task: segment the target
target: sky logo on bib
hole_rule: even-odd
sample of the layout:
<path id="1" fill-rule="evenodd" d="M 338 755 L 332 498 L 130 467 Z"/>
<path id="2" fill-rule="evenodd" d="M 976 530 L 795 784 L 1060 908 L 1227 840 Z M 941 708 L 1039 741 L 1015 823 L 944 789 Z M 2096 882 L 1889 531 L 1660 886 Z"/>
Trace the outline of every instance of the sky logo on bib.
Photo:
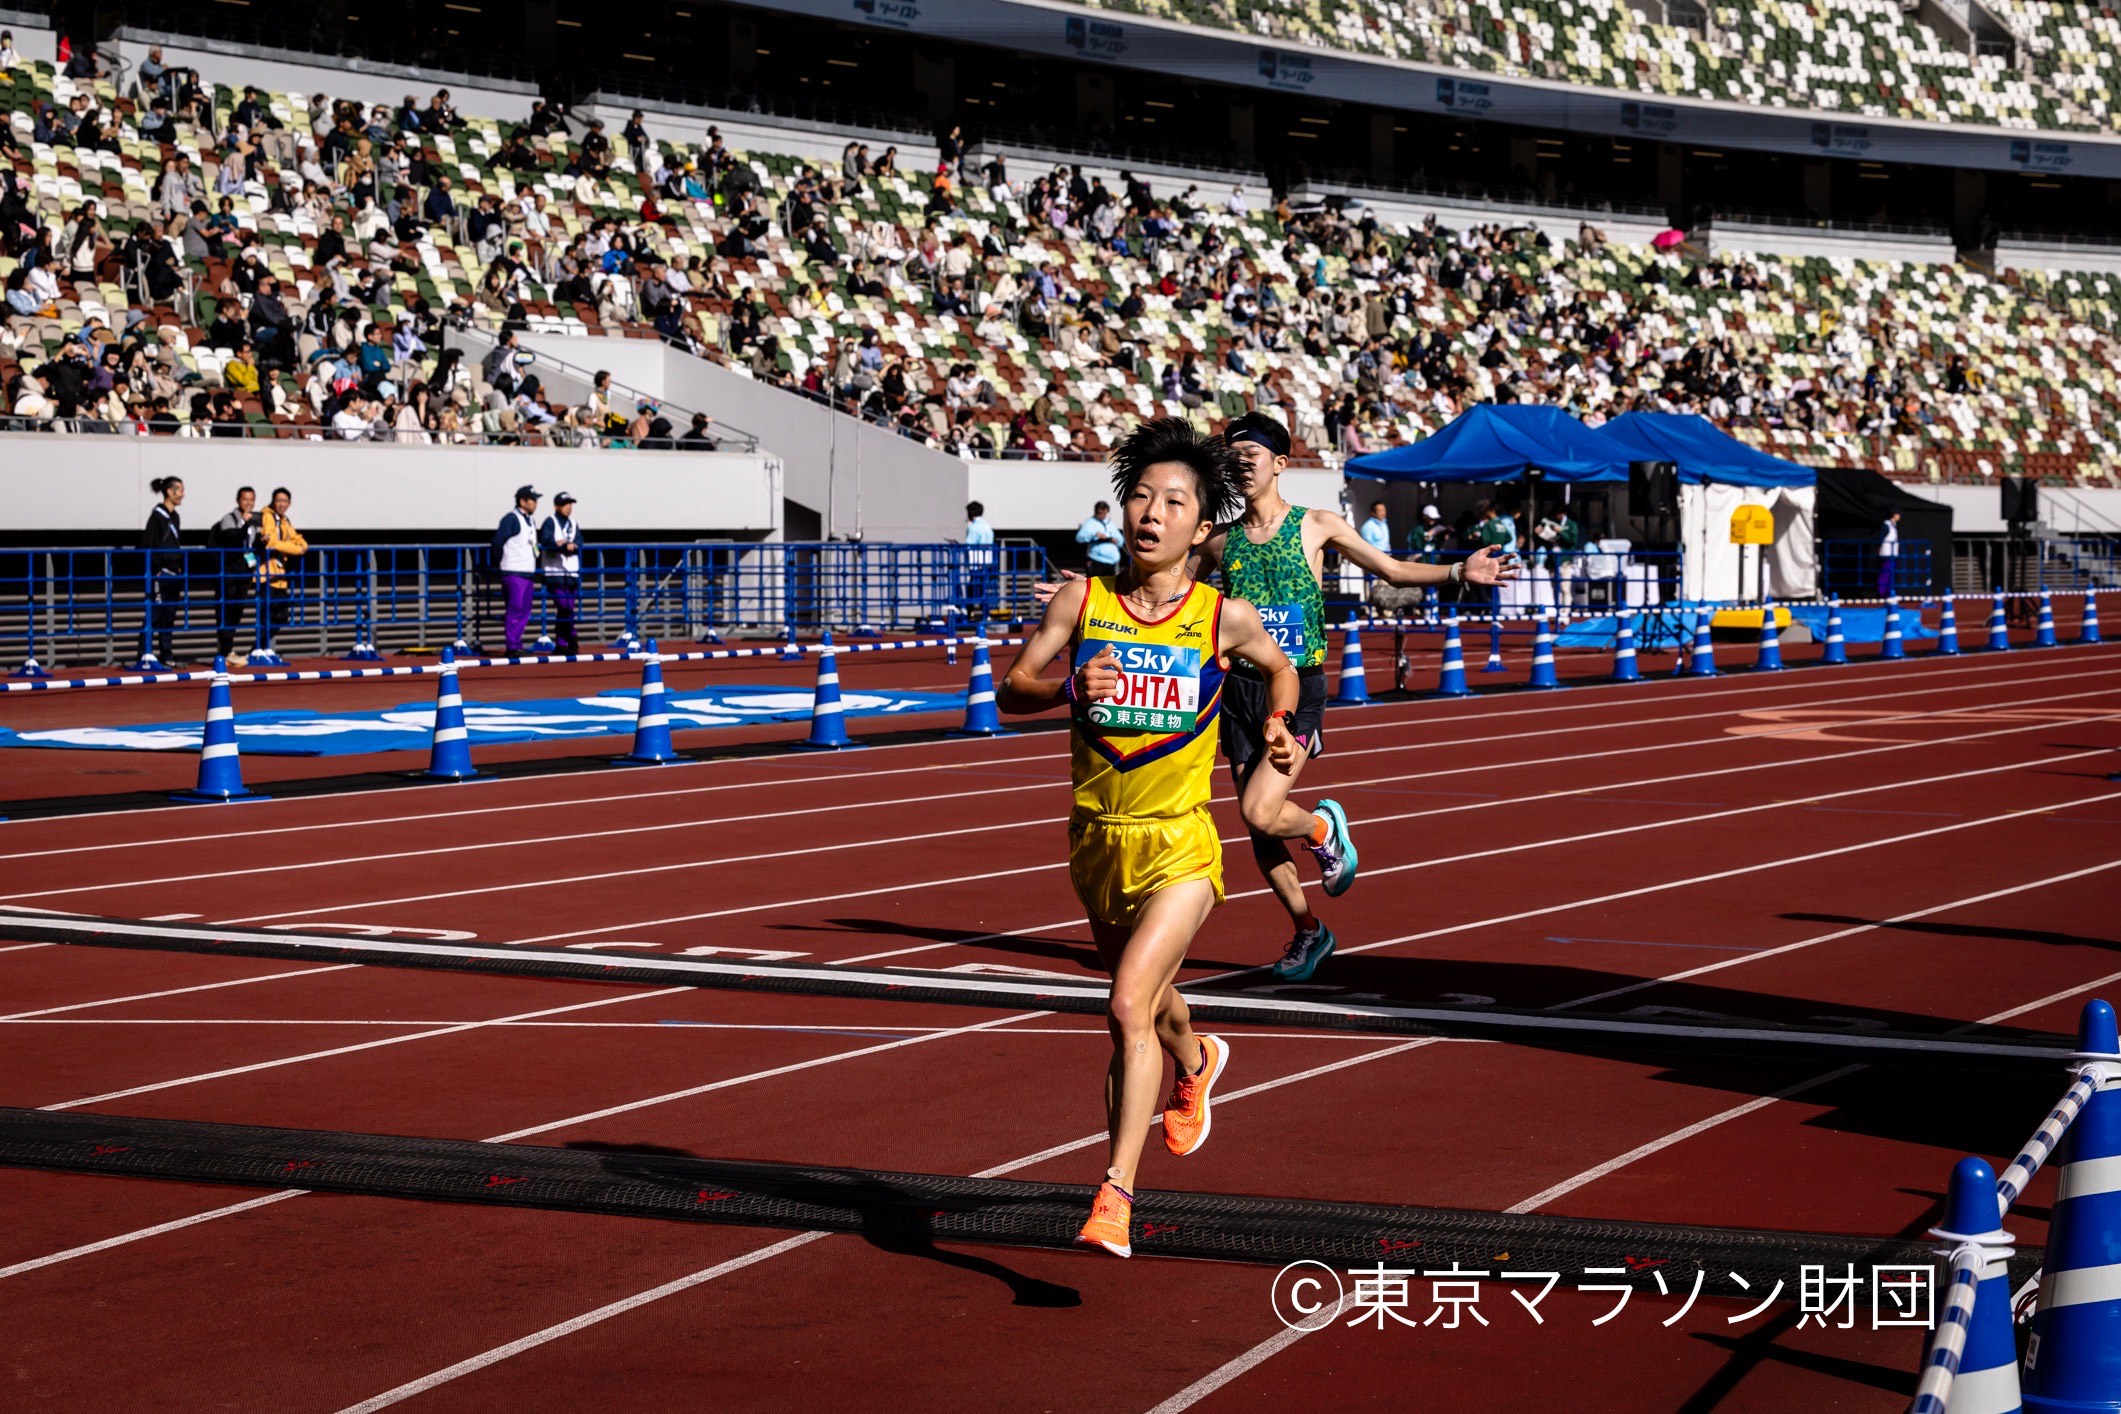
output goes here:
<path id="1" fill-rule="evenodd" d="M 1119 662 L 1119 684 L 1113 697 L 1090 705 L 1087 713 L 1090 723 L 1096 727 L 1164 733 L 1191 732 L 1197 727 L 1202 653 L 1196 648 L 1159 644 L 1125 643 L 1085 639 L 1077 652 L 1077 667 L 1109 650 Z"/>
<path id="2" fill-rule="evenodd" d="M 1262 623 L 1270 637 L 1288 658 L 1293 661 L 1302 659 L 1307 653 L 1305 609 L 1301 605 L 1285 604 L 1257 607 Z"/>

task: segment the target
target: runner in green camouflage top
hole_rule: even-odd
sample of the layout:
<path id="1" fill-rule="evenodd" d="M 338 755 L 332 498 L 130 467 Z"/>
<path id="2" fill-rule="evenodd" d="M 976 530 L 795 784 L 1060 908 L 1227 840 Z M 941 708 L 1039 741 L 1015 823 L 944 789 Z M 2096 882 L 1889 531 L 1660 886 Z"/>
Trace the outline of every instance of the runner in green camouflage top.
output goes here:
<path id="1" fill-rule="evenodd" d="M 1255 605 L 1270 634 L 1298 669 L 1323 665 L 1327 648 L 1322 587 L 1304 547 L 1304 531 L 1309 513 L 1304 507 L 1289 505 L 1279 527 L 1263 544 L 1254 542 L 1239 524 L 1218 529 L 1224 545 L 1222 565 L 1227 593 Z M 1239 533 L 1236 540 L 1229 539 L 1232 529 Z"/>
<path id="2" fill-rule="evenodd" d="M 1395 559 L 1370 546 L 1339 513 L 1291 505 L 1280 494 L 1279 478 L 1289 462 L 1290 436 L 1274 418 L 1254 411 L 1228 423 L 1223 436 L 1245 465 L 1246 514 L 1238 523 L 1218 529 L 1202 546 L 1198 571 L 1203 576 L 1220 567 L 1230 594 L 1251 603 L 1299 672 L 1302 695 L 1289 727 L 1302 749 L 1288 772 L 1273 771 L 1256 793 L 1245 788 L 1264 755 L 1263 730 L 1269 710 L 1262 682 L 1236 667 L 1225 677 L 1221 743 L 1233 770 L 1256 860 L 1270 887 L 1292 919 L 1295 931 L 1274 971 L 1285 980 L 1307 981 L 1336 945 L 1332 934 L 1312 913 L 1286 842 L 1303 839 L 1320 862 L 1322 885 L 1329 896 L 1339 896 L 1354 882 L 1358 861 L 1345 812 L 1337 802 L 1322 798 L 1315 813 L 1288 801 L 1304 761 L 1322 749 L 1326 647 L 1321 576 L 1328 547 L 1369 574 L 1401 587 L 1466 582 L 1489 586 L 1516 574 L 1515 558 L 1491 548 L 1450 566 Z"/>

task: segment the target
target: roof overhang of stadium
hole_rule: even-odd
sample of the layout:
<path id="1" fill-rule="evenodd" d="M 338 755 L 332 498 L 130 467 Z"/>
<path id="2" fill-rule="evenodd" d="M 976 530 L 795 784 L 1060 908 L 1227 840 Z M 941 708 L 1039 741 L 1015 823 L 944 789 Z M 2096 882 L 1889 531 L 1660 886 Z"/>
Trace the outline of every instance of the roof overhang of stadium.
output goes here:
<path id="1" fill-rule="evenodd" d="M 1510 77 L 1272 42 L 1202 27 L 1037 0 L 744 0 L 760 8 L 989 46 L 1160 73 L 1195 80 L 1427 114 L 1653 141 L 1781 152 L 1829 158 L 2111 178 L 2121 176 L 2121 136 L 2081 132 L 2029 131 L 1646 95 L 1527 77 Z"/>

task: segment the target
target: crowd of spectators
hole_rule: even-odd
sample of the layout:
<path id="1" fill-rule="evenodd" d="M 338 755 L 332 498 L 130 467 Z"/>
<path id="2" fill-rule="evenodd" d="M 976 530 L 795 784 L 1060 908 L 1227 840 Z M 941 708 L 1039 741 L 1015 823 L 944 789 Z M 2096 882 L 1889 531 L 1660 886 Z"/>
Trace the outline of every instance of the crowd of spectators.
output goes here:
<path id="1" fill-rule="evenodd" d="M 617 133 L 545 99 L 472 150 L 479 164 L 434 160 L 437 136 L 464 133 L 446 90 L 391 106 L 208 90 L 152 53 L 130 98 L 89 82 L 34 114 L 32 141 L 58 149 L 120 138 L 163 116 L 178 137 L 154 187 L 154 214 L 116 233 L 92 196 L 52 221 L 15 173 L 0 169 L 0 253 L 11 258 L 0 363 L 30 349 L 66 287 L 118 281 L 130 303 L 86 320 L 42 363 L 24 357 L 6 403 L 17 420 L 204 433 L 290 419 L 312 435 L 451 441 L 493 438 L 660 446 L 685 441 L 646 403 L 557 399 L 512 340 L 553 309 L 603 329 L 633 329 L 963 457 L 1097 457 L 1123 423 L 1155 411 L 1215 419 L 1258 406 L 1279 414 L 1309 457 L 1358 454 L 1427 434 L 1476 401 L 1554 402 L 1594 423 L 1631 408 L 1700 412 L 1749 436 L 1832 460 L 1894 466 L 1892 443 L 1998 447 L 1997 457 L 2095 447 L 2115 390 L 2044 375 L 2108 355 L 2104 334 L 2013 288 L 1961 270 L 1668 253 L 1611 241 L 1590 225 L 1560 243 L 1532 228 L 1389 226 L 1363 206 L 1306 205 L 1233 188 L 1170 187 L 1066 164 L 1035 171 L 950 129 L 927 157 L 853 140 L 832 160 L 771 167 L 734 150 L 712 126 L 699 144 L 663 141 L 636 111 Z M 188 388 L 148 312 L 191 297 L 212 305 L 197 342 L 216 352 L 219 387 Z M 316 232 L 299 291 L 269 268 L 258 218 L 294 217 Z M 445 239 L 470 278 L 432 300 L 405 287 Z M 469 365 L 443 346 L 449 326 L 498 335 L 492 356 Z"/>

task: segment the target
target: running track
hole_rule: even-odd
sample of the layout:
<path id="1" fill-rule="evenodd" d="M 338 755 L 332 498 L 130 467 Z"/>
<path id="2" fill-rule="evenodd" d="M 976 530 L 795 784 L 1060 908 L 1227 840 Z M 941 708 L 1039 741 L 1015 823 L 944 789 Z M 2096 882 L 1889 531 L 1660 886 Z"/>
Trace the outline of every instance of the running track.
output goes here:
<path id="1" fill-rule="evenodd" d="M 1611 1297 L 1556 1290 L 1539 1327 L 1491 1287 L 1485 1329 L 1334 1329 L 1292 1340 L 1270 1312 L 1266 1270 L 1000 1249 L 886 1251 L 859 1238 L 0 1170 L 0 1255 L 13 1384 L 23 1404 L 116 1390 L 135 1403 L 193 1403 L 205 1387 L 247 1408 L 468 1407 L 624 1400 L 647 1380 L 678 1404 L 1243 1409 L 1308 1397 L 1402 1406 L 1417 1386 L 1443 1406 L 1639 1409 L 1903 1408 L 1920 1333 L 1794 1329 L 1793 1307 L 1734 1326 L 1735 1304 L 1636 1300 L 1601 1328 Z M 1364 881 L 1328 912 L 1346 953 L 1320 984 L 1424 1004 L 1482 1000 L 1622 1013 L 1674 1008 L 1831 1026 L 1993 1024 L 2066 1031 L 2085 996 L 2121 984 L 2110 902 L 2121 865 L 2121 648 L 2074 649 L 1338 711 L 1302 793 L 1341 797 L 1362 831 Z M 1101 1166 L 1102 1028 L 1078 1017 L 0 943 L 0 1103 L 189 1118 L 1091 1182 Z M 19 820 L 0 828 L 0 902 L 84 912 L 461 936 L 607 950 L 702 950 L 1082 975 L 1092 959 L 1063 868 L 1064 739 L 1035 732 L 998 741 L 909 743 L 843 757 L 755 756 L 656 771 L 524 775 L 466 789 L 335 792 L 226 811 L 151 810 Z M 1921 1232 L 1956 1154 L 2008 1157 L 2063 1083 L 1528 1048 L 1284 1030 L 1240 1030 L 1213 1143 L 1183 1166 L 1152 1146 L 1143 1185 L 1891 1235 Z M 1282 936 L 1223 800 L 1232 898 L 1194 948 L 1192 978 L 1268 962 Z M 2037 1243 L 2050 1189 L 2036 1183 L 2011 1226 Z"/>

